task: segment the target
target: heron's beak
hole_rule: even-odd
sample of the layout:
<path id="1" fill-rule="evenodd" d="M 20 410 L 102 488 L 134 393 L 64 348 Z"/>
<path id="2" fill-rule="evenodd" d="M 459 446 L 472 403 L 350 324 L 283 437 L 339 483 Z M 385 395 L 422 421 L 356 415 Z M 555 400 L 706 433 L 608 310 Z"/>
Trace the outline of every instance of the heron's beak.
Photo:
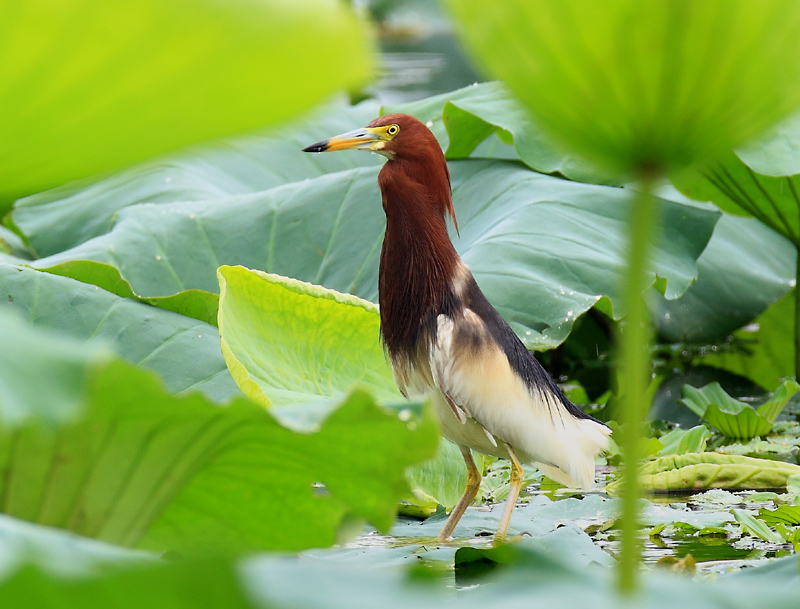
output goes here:
<path id="1" fill-rule="evenodd" d="M 320 152 L 344 150 L 351 149 L 380 150 L 383 146 L 385 141 L 383 137 L 383 129 L 379 128 L 369 128 L 367 127 L 354 130 L 311 145 L 303 149 L 304 152 Z"/>

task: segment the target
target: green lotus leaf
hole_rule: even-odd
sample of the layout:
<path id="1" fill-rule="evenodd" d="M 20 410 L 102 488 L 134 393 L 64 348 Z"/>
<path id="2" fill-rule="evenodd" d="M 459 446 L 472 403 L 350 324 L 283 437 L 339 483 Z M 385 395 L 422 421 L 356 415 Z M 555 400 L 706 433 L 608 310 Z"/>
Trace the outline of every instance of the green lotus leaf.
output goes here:
<path id="1" fill-rule="evenodd" d="M 379 338 L 379 315 L 375 304 L 356 297 L 292 279 L 238 267 L 221 267 L 218 272 L 221 290 L 219 319 L 222 347 L 229 369 L 244 393 L 259 403 L 272 407 L 273 412 L 287 424 L 302 427 L 313 425 L 325 406 L 357 386 L 366 388 L 383 402 L 402 412 L 414 406 L 405 402 L 397 389 Z M 450 442 L 441 442 L 435 458 L 409 469 L 406 476 L 416 494 L 415 503 L 429 503 L 431 499 L 448 507 L 456 504 L 466 484 L 466 470 L 460 451 Z M 319 404 L 317 409 L 309 408 L 309 404 Z"/>
<path id="2" fill-rule="evenodd" d="M 639 476 L 643 490 L 650 492 L 663 492 L 712 488 L 735 489 L 762 489 L 785 488 L 788 480 L 791 476 L 800 474 L 800 465 L 735 455 L 726 455 L 710 452 L 660 457 L 640 467 Z M 616 480 L 607 486 L 610 491 L 617 492 L 621 487 L 621 480 Z"/>
<path id="3" fill-rule="evenodd" d="M 380 321 L 376 305 L 368 301 L 289 278 L 238 267 L 221 266 L 218 272 L 220 287 L 219 327 L 223 353 L 235 379 L 244 393 L 253 400 L 266 406 L 300 404 L 317 401 L 321 398 L 339 399 L 355 386 L 362 386 L 382 401 L 398 401 L 403 399 L 396 387 L 380 341 Z"/>
<path id="4" fill-rule="evenodd" d="M 0 410 L 0 511 L 15 517 L 65 529 L 119 545 L 187 554 L 252 551 L 258 549 L 299 549 L 333 544 L 350 518 L 366 519 L 385 532 L 393 523 L 398 500 L 409 495 L 404 469 L 432 457 L 439 437 L 429 411 L 405 421 L 377 406 L 368 393 L 357 391 L 344 398 L 320 420 L 316 434 L 296 433 L 282 426 L 261 407 L 240 397 L 221 408 L 196 392 L 181 398 L 168 394 L 154 374 L 115 359 L 89 366 L 77 347 L 72 378 L 60 373 L 48 382 L 69 391 L 77 381 L 84 387 L 68 419 L 53 427 L 34 418 L 5 417 L 6 409 Z M 44 365 L 21 369 L 2 366 L 0 375 L 4 387 L 12 376 L 33 387 L 41 372 L 53 369 L 49 343 L 25 340 Z M 23 394 L 20 405 L 33 415 L 46 408 L 58 415 L 63 409 L 46 394 Z M 325 494 L 314 489 L 317 483 L 325 485 Z M 30 334 L 34 331 L 23 325 L 19 331 Z"/>
<path id="5" fill-rule="evenodd" d="M 156 204 L 181 201 L 206 201 L 267 190 L 281 185 L 359 166 L 381 165 L 378 155 L 311 155 L 300 152 L 309 143 L 350 129 L 355 125 L 363 125 L 379 114 L 380 105 L 373 101 L 367 101 L 353 107 L 337 104 L 328 104 L 286 127 L 184 151 L 164 159 L 134 167 L 95 182 L 75 182 L 18 200 L 11 214 L 14 224 L 25 236 L 36 256 L 45 257 L 70 249 L 92 238 L 109 232 L 117 222 L 117 213 L 128 206 L 145 203 Z"/>
<path id="6" fill-rule="evenodd" d="M 593 166 L 556 146 L 501 83 L 492 82 L 477 84 L 415 102 L 384 107 L 382 113 L 402 112 L 413 115 L 428 125 L 446 149 L 446 159 L 460 159 L 472 155 L 483 158 L 494 158 L 496 153 L 485 147 L 477 148 L 490 134 L 498 134 L 501 141 L 510 141 L 513 146 L 513 154 L 534 170 L 544 173 L 562 175 L 574 180 L 591 183 L 620 185 L 620 181 L 609 174 L 600 172 Z M 506 148 L 501 148 L 498 158 L 506 158 L 510 156 Z"/>
<path id="7" fill-rule="evenodd" d="M 660 456 L 675 455 L 704 452 L 708 441 L 711 437 L 711 433 L 705 425 L 698 425 L 689 429 L 685 429 L 677 428 L 658 438 L 663 447 L 659 453 Z"/>
<path id="8" fill-rule="evenodd" d="M 770 399 L 756 409 L 745 403 L 730 397 L 718 383 L 710 383 L 699 390 L 687 384 L 683 386 L 681 402 L 707 421 L 727 437 L 748 440 L 758 436 L 765 436 L 771 431 L 774 421 L 793 395 L 800 390 L 800 386 L 794 380 L 787 380 L 779 386 Z"/>
<path id="9" fill-rule="evenodd" d="M 718 350 L 705 353 L 702 357 L 697 358 L 697 362 L 732 372 L 750 379 L 764 388 L 774 387 L 784 379 L 793 375 L 795 355 L 793 342 L 787 339 L 794 331 L 795 289 L 772 305 L 749 325 L 734 332 L 732 339 L 722 344 Z"/>
<path id="10" fill-rule="evenodd" d="M 218 309 L 218 295 L 201 290 L 188 290 L 180 292 L 172 296 L 144 298 L 134 293 L 128 282 L 121 278 L 118 270 L 111 265 L 87 260 L 76 260 L 58 264 L 52 267 L 40 269 L 49 273 L 75 279 L 82 282 L 92 284 L 121 297 L 135 300 L 184 315 L 212 325 L 216 325 Z"/>
<path id="11" fill-rule="evenodd" d="M 92 369 L 104 366 L 112 356 L 111 351 L 98 344 L 87 345 L 79 341 L 40 330 L 28 328 L 23 318 L 14 311 L 0 310 L 0 344 L 5 345 L 0 351 L 0 418 L 9 426 L 18 426 L 32 418 L 52 425 L 74 419 L 78 414 L 86 393 L 86 374 Z"/>
<path id="12" fill-rule="evenodd" d="M 8 310 L 17 312 L 39 327 L 49 329 L 81 341 L 89 341 L 110 347 L 120 356 L 133 363 L 157 371 L 171 392 L 179 393 L 197 390 L 218 401 L 224 401 L 240 393 L 229 373 L 219 349 L 219 335 L 216 327 L 192 318 L 115 295 L 98 287 L 68 278 L 38 271 L 27 266 L 7 264 L 0 257 L 0 292 Z M 43 386 L 44 381 L 31 383 L 29 391 L 35 392 Z M 167 299 L 180 302 L 181 296 Z M 7 351 L 12 358 L 14 351 Z"/>
<path id="13" fill-rule="evenodd" d="M 689 170 L 672 174 L 671 180 L 679 190 L 693 199 L 713 202 L 728 213 L 754 217 L 793 243 L 796 247 L 800 246 L 800 175 L 774 176 L 758 173 L 739 158 L 734 151 L 728 151 L 714 161 Z"/>
<path id="14" fill-rule="evenodd" d="M 299 279 L 376 301 L 378 261 L 385 222 L 377 186 L 377 167 L 347 170 L 281 186 L 260 193 L 234 196 L 219 200 L 130 206 L 121 211 L 112 231 L 73 248 L 30 264 L 44 269 L 75 260 L 90 260 L 115 266 L 134 292 L 144 298 L 166 296 L 191 289 L 217 291 L 216 268 L 221 265 L 241 265 Z M 577 318 L 602 300 L 615 317 L 623 316 L 618 297 L 620 276 L 625 267 L 625 234 L 630 198 L 623 189 L 576 183 L 532 172 L 520 164 L 506 161 L 467 160 L 451 162 L 454 198 L 462 235 L 453 235 L 454 243 L 490 299 L 531 348 L 550 348 L 562 343 Z M 663 237 L 657 241 L 648 279 L 666 278 L 666 298 L 676 298 L 692 283 L 696 272 L 695 260 L 703 252 L 719 213 L 673 202 L 663 201 Z"/>
<path id="15" fill-rule="evenodd" d="M 178 561 L 174 563 L 158 562 L 149 565 L 121 570 L 114 565 L 103 564 L 106 572 L 93 574 L 89 577 L 69 578 L 54 576 L 44 569 L 27 566 L 16 571 L 0 584 L 0 604 L 17 609 L 38 609 L 44 607 L 51 609 L 130 609 L 141 606 L 150 606 L 162 609 L 198 609 L 202 608 L 227 609 L 255 609 L 230 561 L 216 559 L 208 560 Z"/>
<path id="16" fill-rule="evenodd" d="M 515 0 L 489 5 L 479 0 L 451 0 L 446 3 L 457 20 L 467 46 L 488 73 L 506 82 L 518 99 L 530 109 L 542 127 L 580 154 L 624 172 L 688 166 L 747 140 L 791 112 L 800 102 L 800 5 L 789 0 L 753 3 L 748 0 L 713 0 L 698 2 L 612 0 L 601 3 L 584 0 Z"/>
<path id="17" fill-rule="evenodd" d="M 796 505 L 782 505 L 773 510 L 763 508 L 759 509 L 758 518 L 771 526 L 781 523 L 793 526 L 800 526 L 800 506 Z"/>
<path id="18" fill-rule="evenodd" d="M 723 214 L 716 226 L 707 247 L 697 261 L 698 278 L 678 300 L 669 300 L 652 290 L 648 302 L 658 334 L 666 341 L 700 344 L 715 343 L 720 348 L 706 351 L 710 357 L 699 360 L 704 364 L 711 363 L 725 346 L 722 340 L 763 313 L 788 292 L 795 280 L 795 246 L 755 219 Z M 774 380 L 759 381 L 765 388 L 778 385 L 778 378 L 792 375 L 791 361 L 785 372 L 780 362 L 773 359 L 765 366 L 755 360 L 736 372 L 754 378 L 746 371 L 760 369 L 775 371 Z M 762 330 L 767 325 L 763 319 L 755 322 Z M 792 320 L 790 313 L 786 321 Z"/>
<path id="19" fill-rule="evenodd" d="M 68 180 L 116 168 L 189 144 L 243 132 L 283 120 L 323 100 L 329 93 L 362 83 L 370 71 L 370 37 L 350 10 L 335 2 L 282 2 L 278 0 L 217 2 L 212 0 L 127 0 L 107 3 L 99 0 L 21 0 L 0 11 L 5 43 L 0 54 L 0 111 L 3 136 L 0 151 L 0 213 L 15 198 L 58 185 Z"/>
<path id="20" fill-rule="evenodd" d="M 781 543 L 782 539 L 779 534 L 773 531 L 760 520 L 756 519 L 756 517 L 744 510 L 738 509 L 733 509 L 732 512 L 737 522 L 739 522 L 747 532 L 760 538 L 761 539 L 770 543 Z"/>

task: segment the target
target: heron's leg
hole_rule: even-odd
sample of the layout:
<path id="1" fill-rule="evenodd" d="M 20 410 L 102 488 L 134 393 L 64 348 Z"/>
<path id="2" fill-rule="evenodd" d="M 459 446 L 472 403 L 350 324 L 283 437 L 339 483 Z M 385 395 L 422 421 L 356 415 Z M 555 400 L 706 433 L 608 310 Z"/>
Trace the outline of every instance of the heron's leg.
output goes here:
<path id="1" fill-rule="evenodd" d="M 464 493 L 458 503 L 452 510 L 443 528 L 437 537 L 438 542 L 445 541 L 450 537 L 455 527 L 463 515 L 466 509 L 472 502 L 477 494 L 480 485 L 481 475 L 476 466 L 468 448 L 460 447 L 467 469 L 467 483 Z"/>
<path id="2" fill-rule="evenodd" d="M 510 446 L 506 444 L 511 464 L 511 468 L 510 487 L 504 511 L 494 538 L 494 544 L 502 543 L 505 540 L 510 522 L 511 516 L 521 489 L 524 478 L 524 471 L 518 459 Z"/>

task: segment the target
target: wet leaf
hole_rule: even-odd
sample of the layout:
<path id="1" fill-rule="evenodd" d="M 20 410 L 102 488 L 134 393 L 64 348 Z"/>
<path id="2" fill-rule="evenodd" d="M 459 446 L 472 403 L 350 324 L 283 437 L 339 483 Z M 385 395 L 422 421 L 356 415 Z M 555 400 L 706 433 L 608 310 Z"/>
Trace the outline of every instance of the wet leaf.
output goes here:
<path id="1" fill-rule="evenodd" d="M 725 339 L 744 325 L 751 322 L 790 291 L 796 275 L 795 270 L 796 247 L 754 218 L 747 218 L 723 214 L 716 226 L 707 247 L 698 260 L 698 278 L 678 300 L 668 300 L 652 289 L 648 302 L 658 334 L 666 341 L 712 345 L 706 352 L 712 362 L 725 347 Z M 742 366 L 739 373 L 754 379 L 756 370 L 775 371 L 774 381 L 758 380 L 765 387 L 774 387 L 785 366 L 777 361 L 766 363 L 752 357 L 747 366 Z M 699 364 L 707 364 L 707 359 L 700 358 Z"/>

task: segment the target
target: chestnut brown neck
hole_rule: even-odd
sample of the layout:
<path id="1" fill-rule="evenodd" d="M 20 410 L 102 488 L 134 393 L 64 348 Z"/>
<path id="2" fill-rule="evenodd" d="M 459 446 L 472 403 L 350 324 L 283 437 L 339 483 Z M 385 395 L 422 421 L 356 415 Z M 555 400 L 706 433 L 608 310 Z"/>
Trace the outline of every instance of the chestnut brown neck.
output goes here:
<path id="1" fill-rule="evenodd" d="M 445 214 L 452 213 L 449 178 L 445 161 L 438 147 L 435 151 L 441 158 L 434 157 L 428 162 L 400 159 L 387 162 L 380 173 L 379 180 L 387 222 L 379 269 L 379 295 L 382 337 L 390 355 L 413 354 L 427 326 L 435 329 L 436 318 L 441 313 L 449 313 L 453 306 L 452 281 L 459 258 L 448 235 Z"/>

